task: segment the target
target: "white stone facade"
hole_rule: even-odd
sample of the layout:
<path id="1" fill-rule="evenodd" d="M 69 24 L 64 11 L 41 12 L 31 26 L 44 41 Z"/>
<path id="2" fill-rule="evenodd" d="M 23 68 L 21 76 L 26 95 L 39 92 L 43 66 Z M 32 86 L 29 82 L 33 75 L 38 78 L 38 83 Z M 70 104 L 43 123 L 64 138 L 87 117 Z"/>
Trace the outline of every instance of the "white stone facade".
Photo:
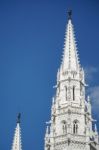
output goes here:
<path id="1" fill-rule="evenodd" d="M 52 100 L 51 119 L 48 126 L 47 127 L 45 137 L 45 150 L 99 150 L 99 145 L 97 128 L 95 124 L 95 128 L 93 132 L 92 125 L 93 123 L 94 125 L 94 119 L 92 118 L 91 107 L 90 98 L 88 95 L 87 99 L 85 95 L 86 90 L 85 89 L 86 85 L 84 75 L 84 71 L 82 67 L 80 65 L 79 59 L 77 51 L 76 43 L 74 35 L 74 31 L 71 18 L 70 15 L 68 21 L 67 25 L 65 41 L 63 59 L 60 67 L 57 74 L 57 78 L 56 93 Z"/>

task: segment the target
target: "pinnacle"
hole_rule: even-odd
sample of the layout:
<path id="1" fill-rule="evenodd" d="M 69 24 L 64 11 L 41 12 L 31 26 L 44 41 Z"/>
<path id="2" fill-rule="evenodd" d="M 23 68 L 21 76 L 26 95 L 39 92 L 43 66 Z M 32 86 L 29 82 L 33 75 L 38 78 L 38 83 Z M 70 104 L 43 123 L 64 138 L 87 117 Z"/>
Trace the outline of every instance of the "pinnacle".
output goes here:
<path id="1" fill-rule="evenodd" d="M 15 130 L 13 141 L 12 148 L 11 150 L 22 150 L 21 136 L 21 131 L 20 124 L 20 120 L 21 114 L 19 112 L 17 119 L 17 124 Z"/>
<path id="2" fill-rule="evenodd" d="M 17 123 L 20 123 L 21 115 L 21 113 L 19 113 L 17 117 Z"/>
<path id="3" fill-rule="evenodd" d="M 71 11 L 68 12 L 69 18 L 66 31 L 65 37 L 64 40 L 65 38 L 64 47 L 63 59 L 62 63 L 64 71 L 68 70 L 75 71 L 79 70 L 80 69 L 80 65 L 79 56 L 77 49 L 77 44 L 75 38 L 74 31 L 71 19 Z"/>
<path id="4" fill-rule="evenodd" d="M 71 19 L 72 15 L 72 10 L 69 10 L 68 13 L 68 19 Z"/>

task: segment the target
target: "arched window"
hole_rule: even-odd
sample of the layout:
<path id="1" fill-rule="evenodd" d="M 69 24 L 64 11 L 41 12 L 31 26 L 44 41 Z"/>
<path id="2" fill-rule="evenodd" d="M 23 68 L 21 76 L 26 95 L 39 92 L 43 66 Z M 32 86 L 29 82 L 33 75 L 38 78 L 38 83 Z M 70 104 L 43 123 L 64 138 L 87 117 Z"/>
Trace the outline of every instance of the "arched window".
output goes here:
<path id="1" fill-rule="evenodd" d="M 75 120 L 73 123 L 73 132 L 74 134 L 78 134 L 78 120 Z"/>
<path id="2" fill-rule="evenodd" d="M 67 124 L 65 120 L 63 120 L 62 123 L 62 130 L 63 134 L 67 133 Z"/>
<path id="3" fill-rule="evenodd" d="M 73 86 L 73 100 L 75 100 L 75 86 Z"/>
<path id="4" fill-rule="evenodd" d="M 65 86 L 66 98 L 67 101 L 67 86 Z"/>

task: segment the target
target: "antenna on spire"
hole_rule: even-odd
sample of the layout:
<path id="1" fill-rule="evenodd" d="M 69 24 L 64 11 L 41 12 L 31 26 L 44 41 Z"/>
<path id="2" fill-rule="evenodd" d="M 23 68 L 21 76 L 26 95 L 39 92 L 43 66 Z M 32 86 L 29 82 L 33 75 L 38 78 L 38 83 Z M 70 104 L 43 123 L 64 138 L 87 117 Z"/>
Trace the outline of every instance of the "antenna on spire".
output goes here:
<path id="1" fill-rule="evenodd" d="M 72 10 L 69 10 L 68 13 L 68 19 L 72 19 Z"/>
<path id="2" fill-rule="evenodd" d="M 17 117 L 17 123 L 20 123 L 21 115 L 21 113 L 19 113 Z"/>

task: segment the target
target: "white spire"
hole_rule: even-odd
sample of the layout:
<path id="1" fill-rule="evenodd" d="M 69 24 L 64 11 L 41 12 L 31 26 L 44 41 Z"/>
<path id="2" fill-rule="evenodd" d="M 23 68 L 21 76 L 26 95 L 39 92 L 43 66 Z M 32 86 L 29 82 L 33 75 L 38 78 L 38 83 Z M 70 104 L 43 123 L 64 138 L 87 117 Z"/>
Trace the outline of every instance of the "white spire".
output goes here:
<path id="1" fill-rule="evenodd" d="M 63 60 L 59 70 L 58 69 L 57 78 L 56 93 L 53 100 L 51 110 L 51 115 L 49 127 L 49 131 L 47 126 L 47 128 L 45 136 L 45 150 L 86 150 L 92 149 L 99 150 L 98 146 L 99 142 L 98 141 L 98 135 L 96 126 L 95 128 L 95 132 L 94 134 L 93 127 L 93 123 L 94 119 L 92 118 L 91 105 L 90 98 L 88 97 L 87 101 L 86 98 L 86 87 L 85 89 L 86 84 L 85 83 L 84 72 L 83 68 L 80 67 L 77 51 L 73 28 L 71 17 L 71 11 L 69 11 L 69 15 L 67 27 L 67 28 L 64 51 Z"/>
<path id="2" fill-rule="evenodd" d="M 68 22 L 66 32 L 65 41 L 64 50 L 63 59 L 62 66 L 64 71 L 70 70 L 71 71 L 77 71 L 79 68 L 80 67 L 79 62 L 77 51 L 76 43 L 74 35 L 74 31 L 71 18 L 71 11 L 67 14 L 69 14 Z"/>
<path id="3" fill-rule="evenodd" d="M 16 127 L 13 141 L 12 148 L 11 150 L 22 150 L 21 138 L 21 134 L 20 121 L 20 117 L 21 117 L 20 113 L 19 113 L 17 121 L 17 123 Z"/>
<path id="4" fill-rule="evenodd" d="M 98 133 L 97 126 L 95 123 L 95 133 L 97 134 Z"/>

